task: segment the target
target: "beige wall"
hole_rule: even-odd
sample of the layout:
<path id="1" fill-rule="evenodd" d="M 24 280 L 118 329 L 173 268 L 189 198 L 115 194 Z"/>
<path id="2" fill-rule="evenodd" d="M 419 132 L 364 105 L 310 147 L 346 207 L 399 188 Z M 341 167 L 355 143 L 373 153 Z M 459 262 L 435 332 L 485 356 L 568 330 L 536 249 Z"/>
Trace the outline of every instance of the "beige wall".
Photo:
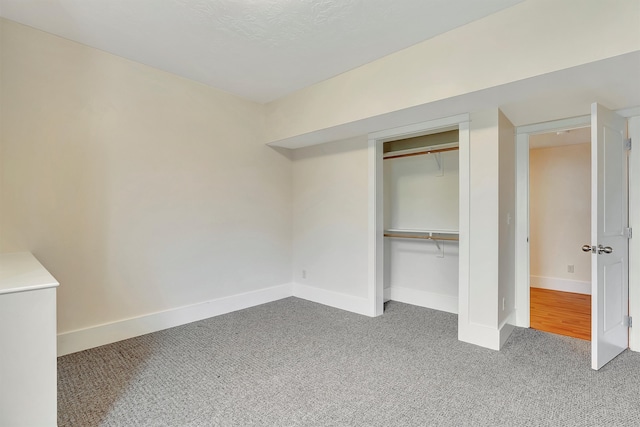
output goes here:
<path id="1" fill-rule="evenodd" d="M 599 0 L 529 0 L 494 14 L 327 80 L 303 89 L 267 105 L 267 141 L 276 141 L 424 104 L 430 103 L 636 51 L 640 48 L 637 32 L 640 3 L 636 0 L 603 1 Z M 548 108 L 548 101 L 543 98 L 539 108 Z"/>
<path id="2" fill-rule="evenodd" d="M 580 250 L 581 246 L 590 241 L 591 200 L 590 161 L 590 144 L 581 144 L 532 149 L 530 156 L 530 275 L 554 279 L 563 279 L 587 282 L 591 283 L 591 258 Z M 574 265 L 574 273 L 568 273 L 567 265 Z M 532 277 L 531 286 L 536 286 L 535 281 Z"/>
<path id="3" fill-rule="evenodd" d="M 31 250 L 61 283 L 58 295 L 58 332 L 63 332 L 286 283 L 291 281 L 291 159 L 263 144 L 263 107 L 208 87 L 5 20 L 2 25 L 2 132 L 2 218 L 0 245 L 2 251 Z"/>
<path id="4" fill-rule="evenodd" d="M 368 197 L 368 154 L 366 137 L 352 139 L 295 150 L 293 160 L 293 279 L 297 283 L 362 298 L 368 297 Z M 306 278 L 302 277 L 302 270 L 306 270 Z"/>
<path id="5" fill-rule="evenodd" d="M 469 176 L 468 234 L 467 238 L 469 250 L 468 281 L 461 281 L 459 298 L 461 306 L 458 321 L 459 339 L 498 350 L 512 329 L 504 325 L 515 309 L 514 263 L 515 259 L 514 248 L 515 172 L 514 158 L 515 151 L 513 126 L 498 109 L 489 109 L 472 113 L 470 122 L 468 166 Z M 465 167 L 461 157 L 461 178 Z M 504 297 L 504 310 L 502 303 Z"/>
<path id="6" fill-rule="evenodd" d="M 469 209 L 470 213 L 469 228 L 470 259 L 469 272 L 470 279 L 469 288 L 469 309 L 467 315 L 470 323 L 496 329 L 498 322 L 499 245 L 498 225 L 499 205 L 499 180 L 498 109 L 491 109 L 471 114 L 469 168 L 470 184 Z"/>
<path id="7" fill-rule="evenodd" d="M 515 264 L 516 260 L 515 237 L 516 176 L 515 135 L 515 130 L 513 125 L 502 112 L 498 111 L 499 195 L 498 229 L 499 237 L 499 254 L 498 319 L 499 326 L 506 322 L 515 309 Z"/>

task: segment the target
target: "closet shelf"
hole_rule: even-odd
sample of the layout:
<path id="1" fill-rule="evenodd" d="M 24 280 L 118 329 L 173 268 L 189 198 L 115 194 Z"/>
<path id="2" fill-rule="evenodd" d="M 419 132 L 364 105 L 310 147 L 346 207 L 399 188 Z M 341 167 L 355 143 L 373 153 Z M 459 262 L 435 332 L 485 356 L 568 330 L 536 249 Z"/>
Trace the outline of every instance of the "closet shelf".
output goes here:
<path id="1" fill-rule="evenodd" d="M 398 154 L 386 153 L 383 157 L 384 160 L 391 159 L 407 157 L 430 154 L 436 154 L 438 153 L 459 150 L 458 146 L 453 147 L 449 147 L 436 149 L 437 148 L 431 149 L 427 149 L 418 151 L 401 153 Z"/>
<path id="2" fill-rule="evenodd" d="M 388 229 L 384 231 L 384 237 L 418 239 L 428 240 L 451 241 L 459 241 L 458 231 L 444 230 L 423 230 L 401 229 Z"/>

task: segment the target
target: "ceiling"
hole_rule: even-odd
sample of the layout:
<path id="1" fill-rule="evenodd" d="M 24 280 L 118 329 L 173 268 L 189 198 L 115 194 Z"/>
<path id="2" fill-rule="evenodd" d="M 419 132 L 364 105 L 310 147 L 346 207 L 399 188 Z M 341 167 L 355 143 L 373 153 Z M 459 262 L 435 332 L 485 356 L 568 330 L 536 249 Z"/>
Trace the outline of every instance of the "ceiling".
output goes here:
<path id="1" fill-rule="evenodd" d="M 0 16 L 120 56 L 179 75 L 257 102 L 268 102 L 463 25 L 519 3 L 524 0 L 187 0 L 0 0 Z"/>
<path id="2" fill-rule="evenodd" d="M 564 131 L 530 135 L 529 140 L 529 149 L 535 149 L 555 147 L 568 145 L 585 144 L 591 142 L 591 127 L 583 127 Z"/>

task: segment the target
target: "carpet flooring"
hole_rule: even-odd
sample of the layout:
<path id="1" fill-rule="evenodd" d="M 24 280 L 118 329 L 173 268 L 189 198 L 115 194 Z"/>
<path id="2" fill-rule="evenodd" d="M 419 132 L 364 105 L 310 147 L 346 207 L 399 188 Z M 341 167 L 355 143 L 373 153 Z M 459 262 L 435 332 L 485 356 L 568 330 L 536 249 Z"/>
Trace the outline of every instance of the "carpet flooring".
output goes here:
<path id="1" fill-rule="evenodd" d="M 500 353 L 458 341 L 456 315 L 394 302 L 387 303 L 383 317 L 369 318 L 295 298 L 294 297 L 58 358 L 58 426 L 516 426 L 640 426 L 640 353 L 625 352 L 598 372 L 590 370 L 590 342 L 518 327 Z"/>

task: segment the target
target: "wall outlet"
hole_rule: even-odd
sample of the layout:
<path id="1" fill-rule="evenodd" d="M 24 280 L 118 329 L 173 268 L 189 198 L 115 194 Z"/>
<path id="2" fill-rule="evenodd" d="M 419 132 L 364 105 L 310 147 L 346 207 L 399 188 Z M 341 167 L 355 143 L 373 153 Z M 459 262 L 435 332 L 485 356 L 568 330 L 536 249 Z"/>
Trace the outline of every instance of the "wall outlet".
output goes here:
<path id="1" fill-rule="evenodd" d="M 302 270 L 302 279 L 306 279 L 306 270 Z"/>
<path id="2" fill-rule="evenodd" d="M 567 268 L 567 272 L 570 273 L 574 273 L 574 265 L 568 265 Z"/>

